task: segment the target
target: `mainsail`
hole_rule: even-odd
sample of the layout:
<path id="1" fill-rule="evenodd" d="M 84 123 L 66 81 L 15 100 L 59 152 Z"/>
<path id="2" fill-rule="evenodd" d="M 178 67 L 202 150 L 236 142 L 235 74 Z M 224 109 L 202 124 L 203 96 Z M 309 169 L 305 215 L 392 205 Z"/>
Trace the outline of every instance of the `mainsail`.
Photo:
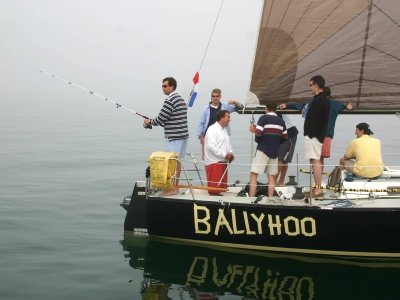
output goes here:
<path id="1" fill-rule="evenodd" d="M 400 0 L 265 0 L 263 10 L 248 100 L 247 104 L 264 104 L 269 101 L 280 103 L 295 102 L 303 102 L 312 97 L 309 88 L 309 79 L 315 75 L 323 75 L 332 91 L 332 98 L 352 103 L 355 110 L 384 111 L 400 111 L 400 50 L 398 46 L 400 39 Z"/>

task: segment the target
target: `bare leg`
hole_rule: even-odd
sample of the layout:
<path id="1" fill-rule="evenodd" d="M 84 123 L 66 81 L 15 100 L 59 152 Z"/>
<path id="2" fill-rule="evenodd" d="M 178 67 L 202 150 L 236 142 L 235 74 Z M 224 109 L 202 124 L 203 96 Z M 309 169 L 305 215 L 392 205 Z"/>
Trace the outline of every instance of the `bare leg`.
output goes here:
<path id="1" fill-rule="evenodd" d="M 267 175 L 268 179 L 268 197 L 273 197 L 276 183 L 276 175 L 268 175 L 270 174 Z"/>
<path id="2" fill-rule="evenodd" d="M 250 197 L 254 197 L 256 193 L 257 180 L 258 174 L 256 173 L 251 172 L 250 175 L 249 191 L 249 195 Z"/>
<path id="3" fill-rule="evenodd" d="M 341 158 L 340 159 L 340 163 L 339 161 L 340 165 L 340 169 L 342 170 L 346 169 L 344 168 L 345 162 L 345 161 L 343 157 Z"/>
<path id="4" fill-rule="evenodd" d="M 321 156 L 320 158 L 321 166 L 321 175 L 323 173 L 324 167 L 324 157 Z"/>
<path id="5" fill-rule="evenodd" d="M 285 181 L 286 174 L 288 169 L 288 163 L 287 163 L 283 161 L 278 161 L 278 173 L 276 176 L 276 186 L 283 186 L 285 185 L 284 181 Z"/>
<path id="6" fill-rule="evenodd" d="M 315 185 L 316 187 L 314 190 L 314 194 L 320 194 L 322 191 L 321 187 L 322 175 L 322 166 L 320 160 L 314 159 L 310 159 L 310 164 L 312 164 L 313 173 Z"/>

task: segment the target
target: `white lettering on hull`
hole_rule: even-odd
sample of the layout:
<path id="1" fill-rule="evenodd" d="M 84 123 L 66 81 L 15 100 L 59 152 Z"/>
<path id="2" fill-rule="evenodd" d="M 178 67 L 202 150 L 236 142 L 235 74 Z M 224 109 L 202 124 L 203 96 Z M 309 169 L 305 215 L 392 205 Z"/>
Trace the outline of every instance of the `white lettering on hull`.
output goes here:
<path id="1" fill-rule="evenodd" d="M 316 223 L 315 219 L 311 217 L 298 218 L 294 216 L 288 216 L 274 215 L 268 214 L 266 218 L 264 212 L 257 215 L 254 213 L 249 214 L 246 210 L 239 213 L 233 208 L 227 210 L 222 208 L 218 209 L 218 215 L 215 221 L 211 220 L 210 211 L 207 207 L 194 204 L 194 226 L 196 234 L 211 234 L 218 236 L 222 230 L 226 230 L 231 235 L 262 235 L 265 227 L 270 236 L 279 236 L 283 235 L 291 237 L 301 236 L 310 237 L 316 236 L 317 232 Z M 243 227 L 239 227 L 240 223 Z"/>

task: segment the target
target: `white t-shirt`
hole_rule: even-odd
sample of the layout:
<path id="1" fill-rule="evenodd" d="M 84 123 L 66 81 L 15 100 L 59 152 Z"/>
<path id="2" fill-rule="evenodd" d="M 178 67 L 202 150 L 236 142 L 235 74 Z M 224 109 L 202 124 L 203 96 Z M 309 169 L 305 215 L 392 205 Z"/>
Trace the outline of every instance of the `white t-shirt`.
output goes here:
<path id="1" fill-rule="evenodd" d="M 204 153 L 204 158 L 206 165 L 222 161 L 225 161 L 226 154 L 233 151 L 230 143 L 230 139 L 226 128 L 222 128 L 220 124 L 216 122 L 208 128 L 205 138 Z"/>

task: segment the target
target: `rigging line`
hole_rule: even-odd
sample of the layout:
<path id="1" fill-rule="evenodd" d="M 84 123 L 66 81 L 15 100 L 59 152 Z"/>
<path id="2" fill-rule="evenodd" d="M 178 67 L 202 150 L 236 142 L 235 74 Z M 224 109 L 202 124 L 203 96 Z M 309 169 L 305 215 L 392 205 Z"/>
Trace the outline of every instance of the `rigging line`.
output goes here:
<path id="1" fill-rule="evenodd" d="M 373 46 L 369 45 L 366 45 L 370 48 L 382 53 L 383 54 L 384 54 L 394 59 L 399 61 L 400 59 L 400 58 L 397 57 L 384 51 L 377 48 Z"/>
<path id="2" fill-rule="evenodd" d="M 274 4 L 275 2 L 276 1 L 272 0 L 271 6 L 266 19 L 265 32 L 267 31 L 268 27 L 268 24 L 270 20 L 270 17 L 274 8 Z M 259 55 L 262 57 L 268 57 L 269 53 L 272 48 L 272 43 L 267 43 L 267 46 L 263 52 L 265 53 Z M 271 33 L 270 41 L 275 41 Z M 262 39 L 267 39 L 266 37 L 268 33 L 266 33 L 264 37 L 264 33 Z M 261 33 L 261 27 L 263 23 L 261 19 L 260 30 Z M 266 7 L 266 3 L 265 1 L 264 10 Z M 258 44 L 260 39 L 260 34 L 259 37 Z M 258 48 L 258 45 L 257 46 Z"/>
<path id="3" fill-rule="evenodd" d="M 395 24 L 396 24 L 399 28 L 400 24 L 397 22 L 384 11 L 375 4 L 373 4 L 374 7 L 378 9 L 378 10 L 382 12 L 382 14 L 383 14 Z"/>
<path id="4" fill-rule="evenodd" d="M 365 59 L 366 57 L 367 45 L 368 41 L 370 24 L 372 15 L 372 8 L 373 0 L 371 0 L 370 4 L 368 6 L 368 12 L 366 25 L 364 39 L 364 43 L 362 56 L 360 70 L 359 82 L 358 91 L 358 97 L 356 101 L 355 106 L 358 107 L 360 103 L 361 93 L 363 84 L 362 84 L 364 76 Z"/>
<path id="5" fill-rule="evenodd" d="M 339 85 L 352 83 L 357 82 L 359 81 L 356 79 L 354 80 L 348 81 L 335 84 L 330 84 L 329 87 L 337 86 Z M 305 89 L 307 90 L 302 90 L 297 92 L 291 93 L 289 96 L 297 95 L 302 94 L 310 91 L 308 90 L 310 89 Z M 308 98 L 308 99 L 311 97 L 302 97 L 298 99 L 304 98 Z"/>
<path id="6" fill-rule="evenodd" d="M 291 4 L 292 0 L 290 0 L 282 17 L 280 22 L 278 26 L 278 29 L 280 29 L 283 22 Z M 269 55 L 269 53 L 272 48 L 272 44 L 270 44 L 270 46 L 266 49 L 265 53 L 265 57 L 268 57 Z M 276 39 L 270 39 L 273 41 Z M 266 28 L 268 28 L 267 26 Z"/>
<path id="7" fill-rule="evenodd" d="M 200 64 L 199 71 L 199 73 L 201 69 L 208 51 L 209 46 L 215 30 L 219 17 L 222 10 L 223 5 L 225 0 L 222 0 L 217 16 L 213 26 L 212 31 L 209 38 L 204 54 Z"/>
<path id="8" fill-rule="evenodd" d="M 286 16 L 292 1 L 293 0 L 290 0 L 287 6 L 283 16 L 278 27 L 278 29 L 280 29 L 284 19 L 285 19 L 285 15 Z"/>
<path id="9" fill-rule="evenodd" d="M 370 82 L 379 83 L 391 85 L 400 86 L 400 84 L 398 83 L 396 83 L 384 81 L 377 80 L 367 79 L 363 78 L 365 79 L 362 80 Z M 395 94 L 397 94 L 400 92 L 395 92 Z M 382 94 L 386 94 L 387 93 L 382 93 Z M 388 93 L 390 92 L 386 92 Z"/>
<path id="10" fill-rule="evenodd" d="M 77 84 L 53 74 L 40 70 L 40 74 L 41 73 L 45 75 L 56 79 L 65 83 L 76 87 L 87 92 L 89 92 L 89 94 L 94 95 L 104 100 L 116 105 L 117 108 L 121 108 L 120 107 L 133 113 L 146 119 L 150 119 L 149 118 L 133 110 L 106 97 L 101 95 L 94 91 Z"/>
<path id="11" fill-rule="evenodd" d="M 333 60 L 326 63 L 327 64 L 322 65 L 319 67 L 314 69 L 295 79 L 295 81 L 299 80 L 308 75 L 339 60 L 354 53 L 355 52 L 361 49 L 363 49 L 363 46 L 360 46 L 360 47 L 353 50 Z M 370 48 L 382 53 L 383 54 L 392 58 L 400 61 L 400 58 L 398 58 L 392 55 L 377 48 L 370 45 L 366 45 L 366 47 Z M 383 83 L 387 83 L 389 82 L 381 82 Z M 389 83 L 391 84 L 396 84 L 394 83 Z M 364 80 L 368 80 L 366 79 L 364 78 Z"/>
<path id="12" fill-rule="evenodd" d="M 300 43 L 298 47 L 299 48 L 317 31 L 321 25 L 325 23 L 326 20 L 330 17 L 333 12 L 339 8 L 344 1 L 345 0 L 341 0 L 343 1 L 340 3 L 328 13 L 324 19 L 319 23 L 303 41 L 303 42 Z"/>
<path id="13" fill-rule="evenodd" d="M 337 30 L 330 36 L 325 39 L 321 44 L 306 55 L 301 59 L 300 58 L 299 63 L 303 61 L 303 60 L 307 58 L 324 44 L 327 42 L 334 36 L 344 28 L 349 25 L 352 21 L 360 16 L 365 10 L 366 9 L 363 9 L 355 16 L 346 23 L 338 30 Z M 300 44 L 304 44 L 306 42 L 304 41 Z M 307 36 L 306 40 L 308 38 Z M 300 47 L 299 45 L 298 49 Z"/>
<path id="14" fill-rule="evenodd" d="M 272 12 L 274 4 L 274 0 L 272 0 L 271 6 L 267 17 L 266 20 L 266 28 L 268 28 L 268 24 L 270 19 L 270 16 Z M 266 6 L 265 4 L 264 9 Z"/>
<path id="15" fill-rule="evenodd" d="M 295 79 L 295 81 L 299 80 L 312 73 L 323 68 L 324 67 L 328 66 L 333 63 L 336 62 L 341 59 L 352 54 L 361 49 L 363 49 L 363 46 L 360 46 L 360 47 L 353 50 L 349 52 L 326 63 L 316 68 Z"/>
<path id="16" fill-rule="evenodd" d="M 309 4 L 303 13 L 298 21 L 295 25 L 290 33 L 291 37 L 294 31 L 295 31 L 297 27 L 303 19 L 306 14 L 309 10 L 313 1 L 314 0 L 311 0 L 309 3 Z"/>
<path id="17" fill-rule="evenodd" d="M 359 94 L 363 97 L 380 96 L 395 96 L 400 95 L 400 92 L 377 92 L 371 93 L 373 92 L 369 93 L 363 93 Z M 400 84 L 386 81 L 381 81 L 377 80 L 367 79 L 362 79 L 366 82 L 371 82 L 385 84 L 397 86 L 400 86 Z M 334 84 L 330 84 L 329 87 L 336 87 L 342 85 L 358 82 L 358 78 L 354 80 L 339 82 Z M 291 93 L 289 96 L 297 95 L 309 92 L 309 90 L 302 90 L 300 91 Z M 340 97 L 346 96 L 349 97 L 354 97 L 358 95 L 355 93 L 353 94 L 349 93 L 347 94 L 341 94 Z M 339 95 L 332 95 L 332 98 L 337 97 L 339 97 Z M 306 97 L 301 97 L 297 99 L 306 98 L 308 97 Z M 279 97 L 278 100 L 280 99 Z"/>
<path id="18" fill-rule="evenodd" d="M 382 97 L 386 96 L 391 97 L 400 95 L 400 92 L 377 92 L 373 93 L 361 93 L 361 97 L 365 98 L 369 97 Z M 331 96 L 331 98 L 336 99 L 345 99 L 349 101 L 351 101 L 351 99 L 355 98 L 359 95 L 357 93 L 353 93 L 353 94 L 348 93 L 346 94 L 335 94 Z M 308 96 L 305 96 L 301 97 L 294 97 L 290 98 L 291 103 L 292 102 L 300 102 L 309 100 L 311 98 Z M 387 101 L 383 102 L 381 99 L 380 103 L 380 107 L 382 107 L 385 105 L 391 105 L 391 103 Z M 284 103 L 288 101 L 289 100 L 285 97 L 286 98 L 277 98 L 274 100 L 278 101 L 282 101 Z M 308 91 L 304 91 L 302 92 L 294 93 L 289 95 L 289 96 L 296 95 L 307 92 Z M 331 88 L 334 85 L 330 85 Z M 357 81 L 353 81 L 351 82 L 355 82 Z"/>

